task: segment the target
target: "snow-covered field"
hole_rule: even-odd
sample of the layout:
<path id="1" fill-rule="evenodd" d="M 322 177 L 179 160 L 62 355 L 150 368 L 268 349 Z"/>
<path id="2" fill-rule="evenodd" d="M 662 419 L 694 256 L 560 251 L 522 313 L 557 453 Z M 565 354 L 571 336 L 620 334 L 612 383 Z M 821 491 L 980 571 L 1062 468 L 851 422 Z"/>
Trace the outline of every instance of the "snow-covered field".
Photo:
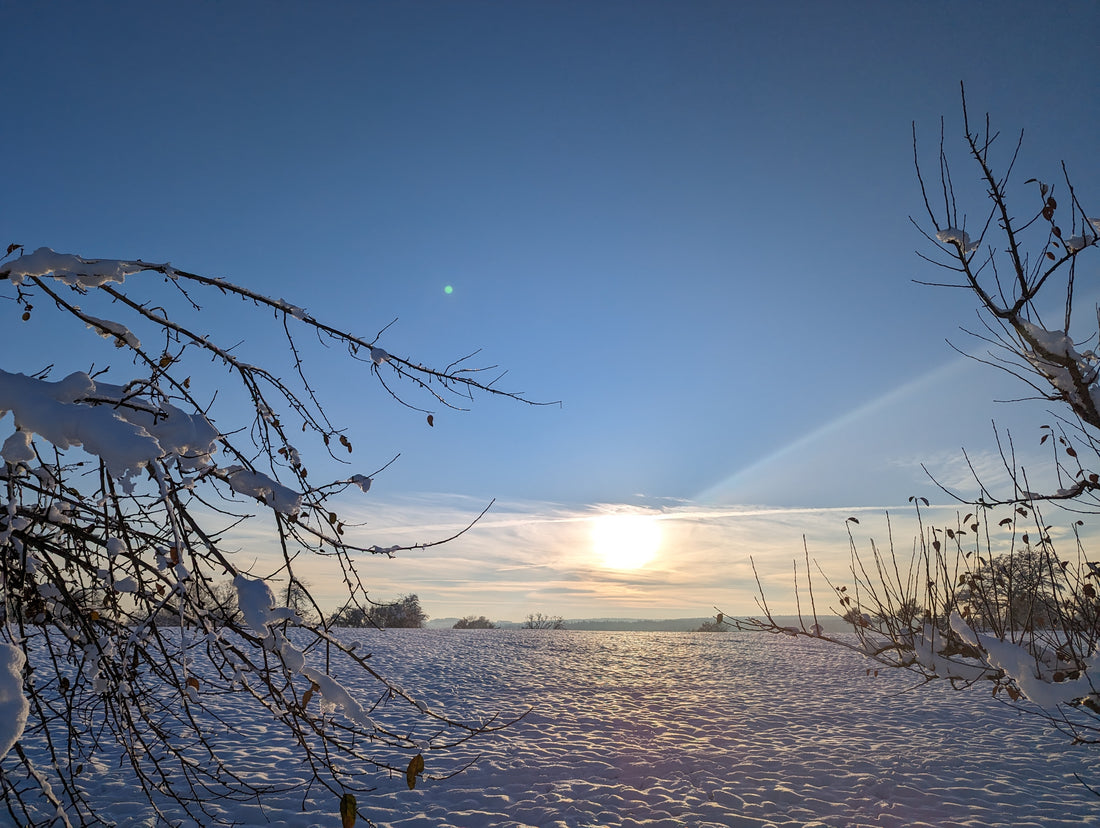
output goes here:
<path id="1" fill-rule="evenodd" d="M 380 778 L 377 791 L 359 798 L 376 825 L 409 828 L 645 826 L 649 828 L 755 826 L 1014 826 L 1100 825 L 1100 802 L 1073 777 L 1100 784 L 1100 749 L 1069 745 L 1067 738 L 993 700 L 987 690 L 958 693 L 937 686 L 910 690 L 914 679 L 898 674 L 869 675 L 860 657 L 814 642 L 749 634 L 393 630 L 345 632 L 363 638 L 377 668 L 429 702 L 462 714 L 534 711 L 507 731 L 459 748 L 448 757 L 426 752 L 428 775 L 480 754 L 476 766 L 448 780 L 425 779 L 411 792 L 402 778 Z M 329 795 L 305 800 L 300 786 L 257 805 L 225 803 L 225 813 L 248 825 L 339 826 L 338 805 Z M 304 779 L 291 745 L 272 740 L 265 722 L 239 721 L 240 762 L 272 781 Z M 104 767 L 100 782 L 121 826 L 155 825 L 123 780 Z"/>

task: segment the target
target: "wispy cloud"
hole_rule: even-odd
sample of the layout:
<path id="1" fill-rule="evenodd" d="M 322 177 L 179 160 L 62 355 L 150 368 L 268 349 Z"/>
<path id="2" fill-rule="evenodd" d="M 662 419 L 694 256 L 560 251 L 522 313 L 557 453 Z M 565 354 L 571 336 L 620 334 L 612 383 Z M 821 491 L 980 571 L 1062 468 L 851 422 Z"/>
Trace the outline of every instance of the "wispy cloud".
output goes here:
<path id="1" fill-rule="evenodd" d="M 795 561 L 805 577 L 805 558 L 835 579 L 846 580 L 853 542 L 861 551 L 895 549 L 907 559 L 919 530 L 908 493 L 928 495 L 933 504 L 923 510 L 926 520 L 941 525 L 954 525 L 966 508 L 935 487 L 935 483 L 968 497 L 978 494 L 979 483 L 1000 496 L 1013 491 L 1001 451 L 1041 472 L 1051 466 L 1031 428 L 1013 445 L 1003 431 L 1001 449 L 987 430 L 976 450 L 942 450 L 944 442 L 921 430 L 909 440 L 864 439 L 861 452 L 839 449 L 851 442 L 831 439 L 844 429 L 872 435 L 874 423 L 892 423 L 894 409 L 920 405 L 931 396 L 924 379 L 889 397 L 889 406 L 877 403 L 823 431 L 827 438 L 800 442 L 798 452 L 784 451 L 692 499 L 636 494 L 630 503 L 602 502 L 583 504 L 543 501 L 499 500 L 470 530 L 463 532 L 488 503 L 464 495 L 429 493 L 389 496 L 380 488 L 337 504 L 351 540 L 365 546 L 422 545 L 460 534 L 451 543 L 398 554 L 396 558 L 363 556 L 356 569 L 377 600 L 415 592 L 433 617 L 479 614 L 519 620 L 532 611 L 574 617 L 608 616 L 663 617 L 708 615 L 716 605 L 732 615 L 755 612 L 759 583 L 776 612 L 793 610 Z M 660 523 L 662 540 L 659 554 L 642 569 L 608 569 L 593 549 L 592 528 L 599 517 L 642 512 Z M 337 604 L 343 589 L 342 575 L 332 560 L 302 560 L 300 570 L 311 578 L 322 604 Z M 241 538 L 240 562 L 271 562 L 270 539 L 259 533 Z M 1072 518 L 1054 522 L 1050 533 L 1057 540 L 1067 535 Z M 954 369 L 929 374 L 938 381 L 959 381 L 966 376 Z M 743 505 L 748 502 L 769 504 L 817 500 L 828 506 Z M 950 424 L 952 414 L 935 409 Z"/>
<path id="2" fill-rule="evenodd" d="M 465 534 L 445 545 L 361 562 L 360 573 L 380 600 L 415 591 L 430 614 L 438 617 L 481 613 L 497 618 L 521 619 L 533 611 L 573 617 L 617 616 L 658 617 L 708 615 L 716 605 L 733 614 L 755 612 L 758 577 L 778 611 L 794 608 L 791 582 L 795 560 L 803 568 L 806 554 L 825 571 L 843 580 L 850 558 L 849 525 L 858 544 L 874 543 L 885 549 L 892 540 L 907 555 L 916 531 L 915 514 L 910 504 L 819 508 L 788 508 L 709 506 L 687 503 L 643 509 L 625 504 L 572 505 L 543 502 L 500 502 Z M 385 545 L 429 540 L 454 534 L 478 514 L 482 506 L 466 497 L 426 495 L 376 503 L 362 509 L 362 526 L 354 530 L 355 538 Z M 663 543 L 658 557 L 637 571 L 605 568 L 591 546 L 591 521 L 598 516 L 625 511 L 643 511 L 661 522 Z M 319 565 L 312 576 L 322 596 L 337 600 L 340 584 Z M 926 512 L 932 520 L 954 522 L 954 507 L 931 507 Z"/>

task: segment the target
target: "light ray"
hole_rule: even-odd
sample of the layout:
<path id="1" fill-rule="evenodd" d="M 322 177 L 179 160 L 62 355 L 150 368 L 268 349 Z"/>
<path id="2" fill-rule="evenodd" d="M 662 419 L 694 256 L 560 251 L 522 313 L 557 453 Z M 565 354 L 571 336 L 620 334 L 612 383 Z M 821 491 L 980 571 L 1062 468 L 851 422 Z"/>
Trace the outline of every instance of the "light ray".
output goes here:
<path id="1" fill-rule="evenodd" d="M 972 361 L 960 356 L 904 383 L 816 428 L 763 458 L 737 471 L 699 493 L 692 501 L 701 504 L 740 503 L 753 502 L 748 496 L 756 480 L 780 466 L 783 461 L 793 459 L 801 452 L 824 442 L 841 430 L 881 413 L 889 407 L 923 395 L 931 389 L 958 379 Z"/>

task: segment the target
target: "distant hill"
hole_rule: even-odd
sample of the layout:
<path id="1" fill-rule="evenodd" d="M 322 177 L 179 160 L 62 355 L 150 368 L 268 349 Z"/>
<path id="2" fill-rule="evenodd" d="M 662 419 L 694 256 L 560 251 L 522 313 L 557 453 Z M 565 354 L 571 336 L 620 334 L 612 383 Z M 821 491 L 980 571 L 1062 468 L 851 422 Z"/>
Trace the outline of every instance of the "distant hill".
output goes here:
<path id="1" fill-rule="evenodd" d="M 713 622 L 714 616 L 668 619 L 597 618 L 593 619 L 565 619 L 565 628 L 569 630 L 608 631 L 659 631 L 680 632 L 696 630 L 706 622 Z M 826 632 L 844 632 L 851 628 L 837 616 L 823 616 L 818 619 Z M 429 629 L 450 629 L 459 619 L 456 617 L 433 619 L 426 624 Z M 492 622 L 500 629 L 523 629 L 523 622 L 500 620 Z M 798 616 L 777 616 L 773 618 L 781 625 L 798 626 Z M 813 622 L 807 621 L 807 627 Z"/>
<path id="2" fill-rule="evenodd" d="M 615 631 L 690 631 L 698 629 L 702 624 L 714 620 L 713 616 L 704 617 L 672 619 L 637 619 L 615 618 L 583 619 L 569 620 L 565 622 L 567 629 L 580 630 Z"/>
<path id="3" fill-rule="evenodd" d="M 565 629 L 576 630 L 639 631 L 690 631 L 698 628 L 707 621 L 713 621 L 713 615 L 708 617 L 673 619 L 639 619 L 619 618 L 565 619 Z M 431 619 L 425 626 L 434 629 L 450 629 L 460 619 L 454 618 Z M 493 624 L 500 629 L 524 629 L 524 622 L 497 620 Z"/>

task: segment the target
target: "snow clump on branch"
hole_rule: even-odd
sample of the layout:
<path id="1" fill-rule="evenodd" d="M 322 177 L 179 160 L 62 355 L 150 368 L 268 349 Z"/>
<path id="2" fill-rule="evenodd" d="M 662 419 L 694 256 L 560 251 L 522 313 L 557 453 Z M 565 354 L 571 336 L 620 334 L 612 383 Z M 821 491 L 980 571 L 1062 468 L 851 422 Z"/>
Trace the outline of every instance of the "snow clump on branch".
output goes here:
<path id="1" fill-rule="evenodd" d="M 280 631 L 273 629 L 273 625 L 285 620 L 301 623 L 294 610 L 275 606 L 275 598 L 269 586 L 263 581 L 250 579 L 238 574 L 233 581 L 238 597 L 238 604 L 247 625 L 264 638 L 264 648 L 279 654 L 287 668 L 303 676 L 313 683 L 330 707 L 339 707 L 352 720 L 365 727 L 374 728 L 374 724 L 367 711 L 342 684 L 325 672 L 306 666 L 304 653 L 293 645 Z"/>
<path id="2" fill-rule="evenodd" d="M 41 247 L 32 253 L 23 255 L 0 268 L 0 275 L 5 275 L 16 285 L 22 285 L 25 278 L 40 277 L 52 277 L 68 285 L 86 288 L 99 287 L 110 282 L 123 283 L 126 276 L 152 269 L 164 270 L 170 276 L 172 271 L 170 264 L 155 265 L 137 260 L 87 259 L 71 254 L 60 254 L 47 247 Z"/>
<path id="3" fill-rule="evenodd" d="M 966 231 L 951 227 L 937 231 L 936 238 L 942 243 L 947 244 L 952 243 L 959 247 L 963 255 L 968 255 L 978 249 L 978 243 L 972 242 L 969 235 Z"/>
<path id="4" fill-rule="evenodd" d="M 1029 700 L 1047 709 L 1053 709 L 1063 704 L 1069 704 L 1096 695 L 1092 677 L 1100 672 L 1100 652 L 1096 652 L 1082 663 L 1079 676 L 1062 680 L 1055 680 L 1053 669 L 1047 669 L 1033 652 L 1012 642 L 975 632 L 958 613 L 952 613 L 950 620 L 951 629 L 969 645 L 981 648 L 989 665 L 1004 672 Z"/>
<path id="5" fill-rule="evenodd" d="M 29 702 L 23 692 L 22 673 L 26 658 L 23 652 L 18 646 L 8 643 L 0 643 L 0 759 L 5 757 L 14 744 L 22 737 L 29 713 Z"/>
<path id="6" fill-rule="evenodd" d="M 1074 406 L 1083 404 L 1078 387 L 1068 366 L 1072 364 L 1076 366 L 1089 389 L 1093 404 L 1100 406 L 1100 391 L 1094 384 L 1097 377 L 1094 356 L 1078 352 L 1069 336 L 1063 331 L 1049 331 L 1029 321 L 1021 319 L 1017 323 L 1022 330 L 1037 346 L 1059 362 L 1055 362 L 1030 348 L 1025 349 L 1024 355 L 1032 366 Z"/>
<path id="7" fill-rule="evenodd" d="M 58 383 L 0 370 L 0 418 L 12 411 L 17 432 L 6 439 L 1 450 L 3 459 L 10 463 L 29 462 L 29 436 L 17 437 L 20 432 L 37 434 L 61 450 L 77 446 L 102 459 L 115 477 L 128 482 L 151 462 L 158 459 L 175 460 L 187 468 L 201 468 L 209 465 L 220 434 L 206 418 L 199 414 L 189 414 L 169 404 L 136 396 L 129 388 L 96 382 L 86 373 L 74 372 Z"/>

